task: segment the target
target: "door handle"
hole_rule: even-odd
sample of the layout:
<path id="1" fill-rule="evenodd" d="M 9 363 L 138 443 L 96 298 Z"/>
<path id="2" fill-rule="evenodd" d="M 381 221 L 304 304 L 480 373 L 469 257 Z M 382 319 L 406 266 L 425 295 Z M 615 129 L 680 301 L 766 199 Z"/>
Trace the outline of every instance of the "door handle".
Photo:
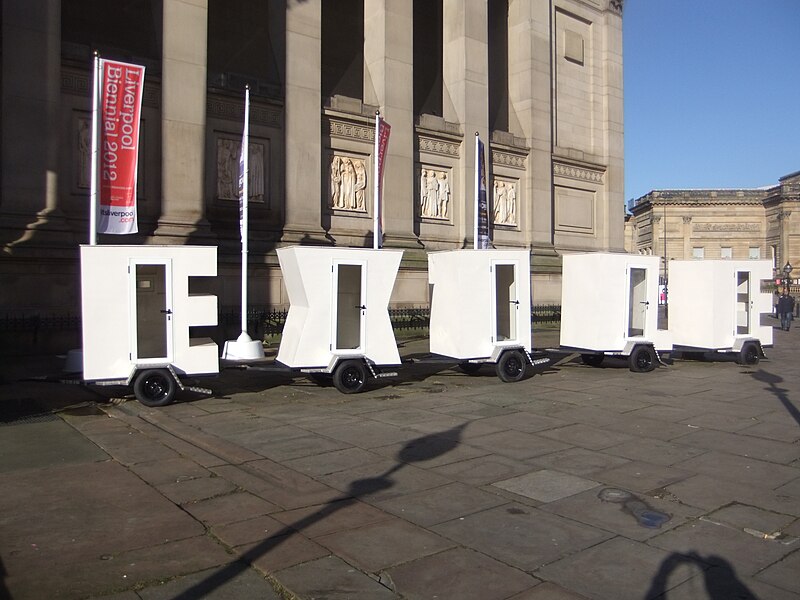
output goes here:
<path id="1" fill-rule="evenodd" d="M 640 301 L 640 303 L 645 305 L 648 306 L 649 306 L 649 301 Z"/>
<path id="2" fill-rule="evenodd" d="M 169 315 L 173 314 L 172 310 L 170 309 L 165 309 L 167 310 L 163 310 L 159 311 L 163 314 L 165 314 Z"/>
<path id="3" fill-rule="evenodd" d="M 355 308 L 358 308 L 362 310 L 366 310 L 366 306 L 364 305 L 356 305 Z"/>
<path id="4" fill-rule="evenodd" d="M 517 300 L 512 300 L 514 301 L 510 301 L 510 305 L 511 304 L 519 305 L 521 303 Z"/>

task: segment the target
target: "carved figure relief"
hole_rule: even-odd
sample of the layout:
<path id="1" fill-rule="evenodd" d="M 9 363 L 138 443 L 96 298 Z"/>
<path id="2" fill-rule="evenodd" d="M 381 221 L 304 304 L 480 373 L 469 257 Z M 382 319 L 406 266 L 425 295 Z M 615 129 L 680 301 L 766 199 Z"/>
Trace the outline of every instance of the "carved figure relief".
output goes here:
<path id="1" fill-rule="evenodd" d="M 429 168 L 421 169 L 420 180 L 420 189 L 419 212 L 421 217 L 445 220 L 449 218 L 449 210 L 451 190 L 449 178 L 449 174 L 445 171 L 439 171 Z"/>
<path id="2" fill-rule="evenodd" d="M 79 118 L 77 121 L 78 133 L 78 162 L 77 185 L 80 188 L 90 188 L 91 184 L 90 180 L 91 178 L 90 166 L 91 156 L 91 124 L 89 119 Z"/>
<path id="3" fill-rule="evenodd" d="M 493 193 L 493 220 L 494 224 L 505 225 L 517 225 L 517 211 L 516 188 L 516 183 L 510 181 L 494 180 Z"/>
<path id="4" fill-rule="evenodd" d="M 367 175 L 365 161 L 361 159 L 335 155 L 331 157 L 330 172 L 330 207 L 338 209 L 366 212 L 366 197 Z"/>
<path id="5" fill-rule="evenodd" d="M 230 139 L 218 138 L 217 143 L 217 195 L 218 199 L 239 200 L 239 162 L 242 142 Z M 265 148 L 263 144 L 251 143 L 247 146 L 249 150 L 248 161 L 248 200 L 259 201 L 264 201 L 265 195 Z"/>

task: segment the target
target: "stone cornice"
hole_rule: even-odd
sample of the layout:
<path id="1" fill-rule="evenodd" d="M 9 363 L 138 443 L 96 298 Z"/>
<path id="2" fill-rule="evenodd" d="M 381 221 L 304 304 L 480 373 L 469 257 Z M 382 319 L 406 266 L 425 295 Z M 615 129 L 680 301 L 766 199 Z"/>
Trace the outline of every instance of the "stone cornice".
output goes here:
<path id="1" fill-rule="evenodd" d="M 329 135 L 334 138 L 355 140 L 361 142 L 367 142 L 374 143 L 374 126 L 351 121 L 347 121 L 333 117 L 327 117 Z"/>

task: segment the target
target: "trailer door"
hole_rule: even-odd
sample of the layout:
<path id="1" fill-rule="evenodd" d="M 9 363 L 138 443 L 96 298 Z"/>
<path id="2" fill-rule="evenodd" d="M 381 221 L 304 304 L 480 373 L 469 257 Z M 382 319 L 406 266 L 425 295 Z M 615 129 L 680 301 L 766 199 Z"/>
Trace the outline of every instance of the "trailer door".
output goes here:
<path id="1" fill-rule="evenodd" d="M 517 266 L 516 262 L 506 263 L 492 261 L 493 274 L 492 283 L 492 300 L 491 304 L 493 313 L 493 342 L 497 344 L 514 344 L 518 340 L 519 306 L 517 279 Z"/>
<path id="2" fill-rule="evenodd" d="M 647 269 L 643 268 L 632 267 L 629 269 L 628 320 L 627 337 L 640 337 L 644 335 L 645 330 L 647 310 L 649 304 L 647 298 Z"/>
<path id="3" fill-rule="evenodd" d="M 355 262 L 335 261 L 333 267 L 333 295 L 334 301 L 332 325 L 333 325 L 331 350 L 353 354 L 361 354 L 365 353 L 366 288 L 366 264 L 362 262 Z"/>
<path id="4" fill-rule="evenodd" d="M 750 272 L 745 271 L 743 272 L 736 272 L 736 329 L 735 334 L 744 335 L 750 334 L 752 301 L 751 297 Z"/>
<path id="5" fill-rule="evenodd" d="M 168 258 L 161 260 L 132 260 L 129 269 L 132 282 L 131 289 L 132 325 L 134 329 L 131 333 L 131 359 L 138 364 L 159 363 L 171 363 L 173 358 L 172 278 L 171 262 Z"/>

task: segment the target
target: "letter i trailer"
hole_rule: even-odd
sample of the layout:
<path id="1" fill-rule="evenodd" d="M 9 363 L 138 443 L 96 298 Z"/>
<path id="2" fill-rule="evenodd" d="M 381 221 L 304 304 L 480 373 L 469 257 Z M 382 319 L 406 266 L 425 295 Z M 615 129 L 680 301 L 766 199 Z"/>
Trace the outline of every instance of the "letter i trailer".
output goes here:
<path id="1" fill-rule="evenodd" d="M 211 339 L 191 337 L 191 328 L 217 325 L 217 298 L 213 295 L 189 295 L 189 277 L 216 277 L 216 248 L 199 246 L 83 245 L 80 249 L 82 309 L 82 378 L 84 382 L 102 385 L 129 385 L 140 402 L 148 406 L 163 406 L 172 402 L 177 389 L 187 389 L 180 379 L 187 375 L 215 375 L 219 372 L 218 347 Z M 209 392 L 198 388 L 187 388 L 196 391 Z"/>
<path id="2" fill-rule="evenodd" d="M 600 366 L 606 356 L 627 357 L 630 370 L 634 372 L 651 372 L 660 360 L 659 353 L 672 351 L 670 331 L 658 329 L 658 290 L 660 257 L 656 256 L 604 253 L 563 255 L 562 280 L 562 314 L 559 351 L 579 352 L 585 365 Z"/>
<path id="3" fill-rule="evenodd" d="M 399 365 L 401 361 L 388 311 L 388 305 L 403 252 L 398 250 L 293 246 L 278 249 L 277 252 L 290 304 L 277 357 L 277 363 L 310 375 L 314 379 L 330 378 L 341 393 L 360 393 L 370 376 L 377 378 L 395 376 L 396 371 L 383 371 L 384 367 Z"/>
<path id="4" fill-rule="evenodd" d="M 761 325 L 761 315 L 772 311 L 770 292 L 761 292 L 761 281 L 772 278 L 772 266 L 769 260 L 677 260 L 669 262 L 669 323 L 675 350 L 685 357 L 702 353 L 732 354 L 740 364 L 756 364 L 765 356 L 763 348 L 772 346 L 773 332 L 771 325 Z"/>
<path id="5" fill-rule="evenodd" d="M 430 350 L 433 354 L 458 361 L 460 369 L 467 373 L 475 373 L 483 363 L 494 364 L 499 378 L 505 382 L 518 381 L 524 377 L 527 365 L 539 365 L 549 363 L 549 358 L 531 355 L 531 326 L 530 255 L 528 250 L 467 250 L 432 252 L 428 257 L 431 304 L 430 327 Z"/>

